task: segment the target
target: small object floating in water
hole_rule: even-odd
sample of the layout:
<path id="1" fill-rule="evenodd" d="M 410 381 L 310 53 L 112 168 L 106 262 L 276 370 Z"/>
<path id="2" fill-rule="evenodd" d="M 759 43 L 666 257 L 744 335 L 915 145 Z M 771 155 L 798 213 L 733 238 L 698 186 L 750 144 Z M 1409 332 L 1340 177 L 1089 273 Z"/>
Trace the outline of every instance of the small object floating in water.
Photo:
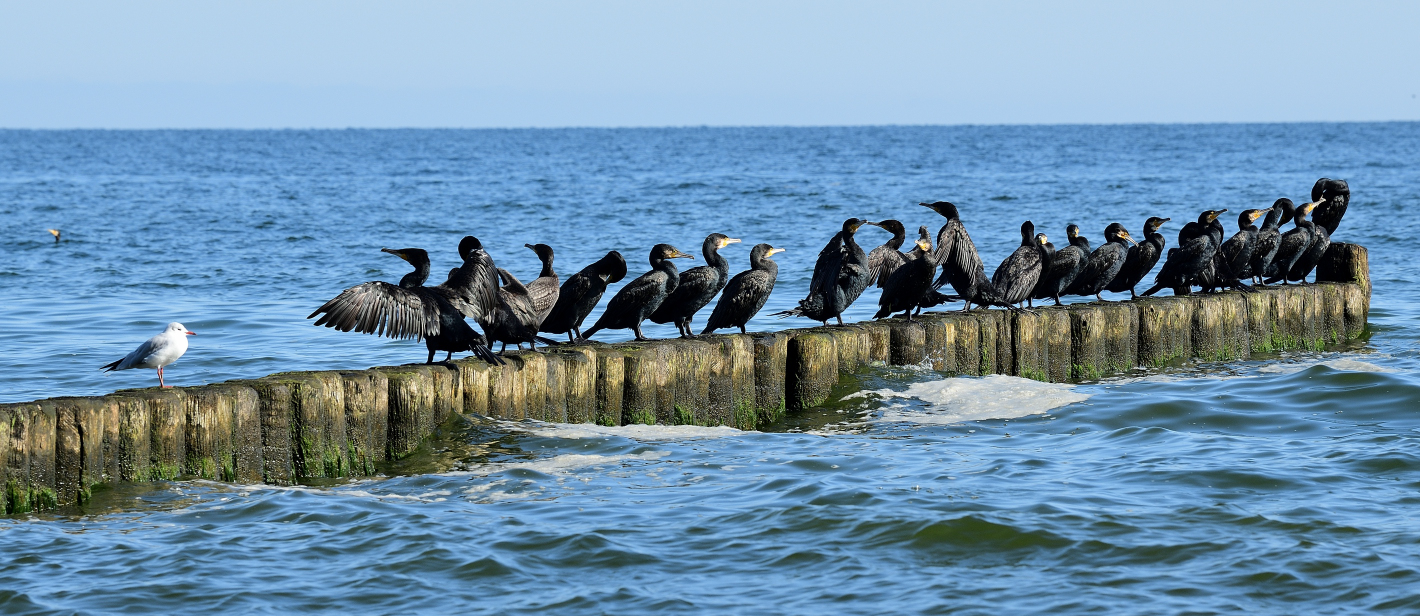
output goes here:
<path id="1" fill-rule="evenodd" d="M 102 367 L 107 372 L 137 368 L 156 368 L 161 388 L 171 388 L 163 382 L 163 368 L 178 360 L 188 348 L 187 336 L 195 335 L 195 333 L 186 329 L 181 323 L 173 322 L 161 333 L 147 340 L 131 353 L 119 360 Z"/>
<path id="2" fill-rule="evenodd" d="M 57 229 L 47 229 L 47 231 L 53 235 L 55 240 L 55 243 L 59 243 L 61 239 L 61 231 Z"/>

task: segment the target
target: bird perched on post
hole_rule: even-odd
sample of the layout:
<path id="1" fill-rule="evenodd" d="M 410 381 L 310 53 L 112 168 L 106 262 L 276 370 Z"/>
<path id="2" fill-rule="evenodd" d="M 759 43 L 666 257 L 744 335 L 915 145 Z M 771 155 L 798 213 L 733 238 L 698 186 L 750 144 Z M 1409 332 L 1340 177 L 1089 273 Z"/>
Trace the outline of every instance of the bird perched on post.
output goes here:
<path id="1" fill-rule="evenodd" d="M 545 333 L 568 334 L 570 343 L 581 337 L 580 325 L 595 307 L 609 284 L 616 283 L 623 279 L 627 272 L 626 262 L 620 253 L 613 250 L 601 259 L 589 265 L 563 283 L 559 291 L 556 304 L 540 325 L 539 331 Z"/>
<path id="2" fill-rule="evenodd" d="M 972 304 L 987 306 L 995 303 L 995 290 L 984 272 L 984 265 L 974 244 L 961 221 L 957 207 L 949 201 L 918 204 L 931 209 L 946 218 L 947 222 L 938 230 L 936 250 L 936 260 L 942 270 L 933 285 L 938 289 L 949 284 L 965 302 L 963 311 L 968 311 Z"/>
<path id="3" fill-rule="evenodd" d="M 797 308 L 775 313 L 771 316 L 801 316 L 820 321 L 827 325 L 828 320 L 836 318 L 839 325 L 843 325 L 841 314 L 858 298 L 868 285 L 870 274 L 868 267 L 868 256 L 855 241 L 855 233 L 864 224 L 878 225 L 855 217 L 844 221 L 841 228 L 820 253 L 816 262 L 808 297 L 800 301 Z"/>
<path id="4" fill-rule="evenodd" d="M 196 333 L 186 329 L 181 323 L 171 322 L 164 331 L 141 344 L 138 348 L 123 358 L 102 367 L 106 372 L 139 368 L 156 369 L 161 388 L 171 388 L 164 383 L 164 367 L 177 361 L 188 349 L 187 337 Z"/>
<path id="5" fill-rule="evenodd" d="M 702 336 L 721 328 L 738 327 L 742 333 L 747 333 L 746 325 L 758 312 L 767 300 L 776 282 L 778 267 L 769 257 L 785 250 L 765 244 L 758 244 L 752 250 L 750 258 L 751 269 L 740 273 L 731 278 L 708 320 Z"/>

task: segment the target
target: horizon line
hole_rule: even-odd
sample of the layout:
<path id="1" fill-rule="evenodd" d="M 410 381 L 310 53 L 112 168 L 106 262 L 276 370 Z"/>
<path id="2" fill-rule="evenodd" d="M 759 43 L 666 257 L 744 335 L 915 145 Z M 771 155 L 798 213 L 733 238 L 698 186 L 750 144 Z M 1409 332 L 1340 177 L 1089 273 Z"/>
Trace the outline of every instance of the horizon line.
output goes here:
<path id="1" fill-rule="evenodd" d="M 506 130 L 510 131 L 559 130 L 664 130 L 687 129 L 743 129 L 764 128 L 789 129 L 864 128 L 963 128 L 1014 127 L 1117 127 L 1140 126 L 1224 126 L 1279 125 L 1406 124 L 1420 123 L 1420 119 L 1393 119 L 1387 120 L 1262 120 L 1189 122 L 1185 121 L 1129 122 L 1059 122 L 943 123 L 821 124 L 676 124 L 654 125 L 476 126 L 379 126 L 311 127 L 289 126 L 249 127 L 143 127 L 139 128 L 91 127 L 12 127 L 0 126 L 0 131 L 21 132 L 105 131 L 109 132 L 178 131 L 342 131 L 367 130 L 373 131 Z"/>

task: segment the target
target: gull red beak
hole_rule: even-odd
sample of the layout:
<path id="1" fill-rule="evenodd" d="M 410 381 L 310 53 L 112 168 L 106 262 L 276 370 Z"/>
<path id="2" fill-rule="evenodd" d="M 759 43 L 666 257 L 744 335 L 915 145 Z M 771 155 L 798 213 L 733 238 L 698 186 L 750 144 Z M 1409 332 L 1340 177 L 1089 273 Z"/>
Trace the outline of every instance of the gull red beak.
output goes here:
<path id="1" fill-rule="evenodd" d="M 186 334 L 186 335 L 193 336 L 191 335 L 196 335 L 196 332 L 191 331 L 187 331 Z"/>

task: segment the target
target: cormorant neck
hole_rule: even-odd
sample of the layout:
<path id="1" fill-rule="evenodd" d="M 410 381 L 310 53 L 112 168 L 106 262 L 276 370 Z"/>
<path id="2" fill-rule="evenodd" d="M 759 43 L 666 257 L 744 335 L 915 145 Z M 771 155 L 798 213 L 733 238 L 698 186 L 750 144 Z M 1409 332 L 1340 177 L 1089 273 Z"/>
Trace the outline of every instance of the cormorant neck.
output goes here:
<path id="1" fill-rule="evenodd" d="M 777 263 L 765 255 L 761 254 L 754 259 L 751 265 L 752 269 L 761 270 L 772 272 L 777 274 Z"/>
<path id="2" fill-rule="evenodd" d="M 717 242 L 706 241 L 703 246 L 702 251 L 703 256 L 707 264 L 717 269 L 723 274 L 728 271 L 728 263 L 718 252 L 719 247 Z"/>
<path id="3" fill-rule="evenodd" d="M 555 273 L 553 269 L 553 256 L 549 256 L 542 260 L 542 268 L 539 277 L 548 277 L 555 276 Z"/>
<path id="4" fill-rule="evenodd" d="M 402 277 L 399 284 L 400 287 L 408 289 L 420 287 L 426 282 L 430 272 L 430 264 L 426 261 L 414 262 L 415 270 Z"/>
<path id="5" fill-rule="evenodd" d="M 905 228 L 902 230 L 895 230 L 893 237 L 885 244 L 890 248 L 895 251 L 899 250 L 905 242 L 906 233 Z"/>

